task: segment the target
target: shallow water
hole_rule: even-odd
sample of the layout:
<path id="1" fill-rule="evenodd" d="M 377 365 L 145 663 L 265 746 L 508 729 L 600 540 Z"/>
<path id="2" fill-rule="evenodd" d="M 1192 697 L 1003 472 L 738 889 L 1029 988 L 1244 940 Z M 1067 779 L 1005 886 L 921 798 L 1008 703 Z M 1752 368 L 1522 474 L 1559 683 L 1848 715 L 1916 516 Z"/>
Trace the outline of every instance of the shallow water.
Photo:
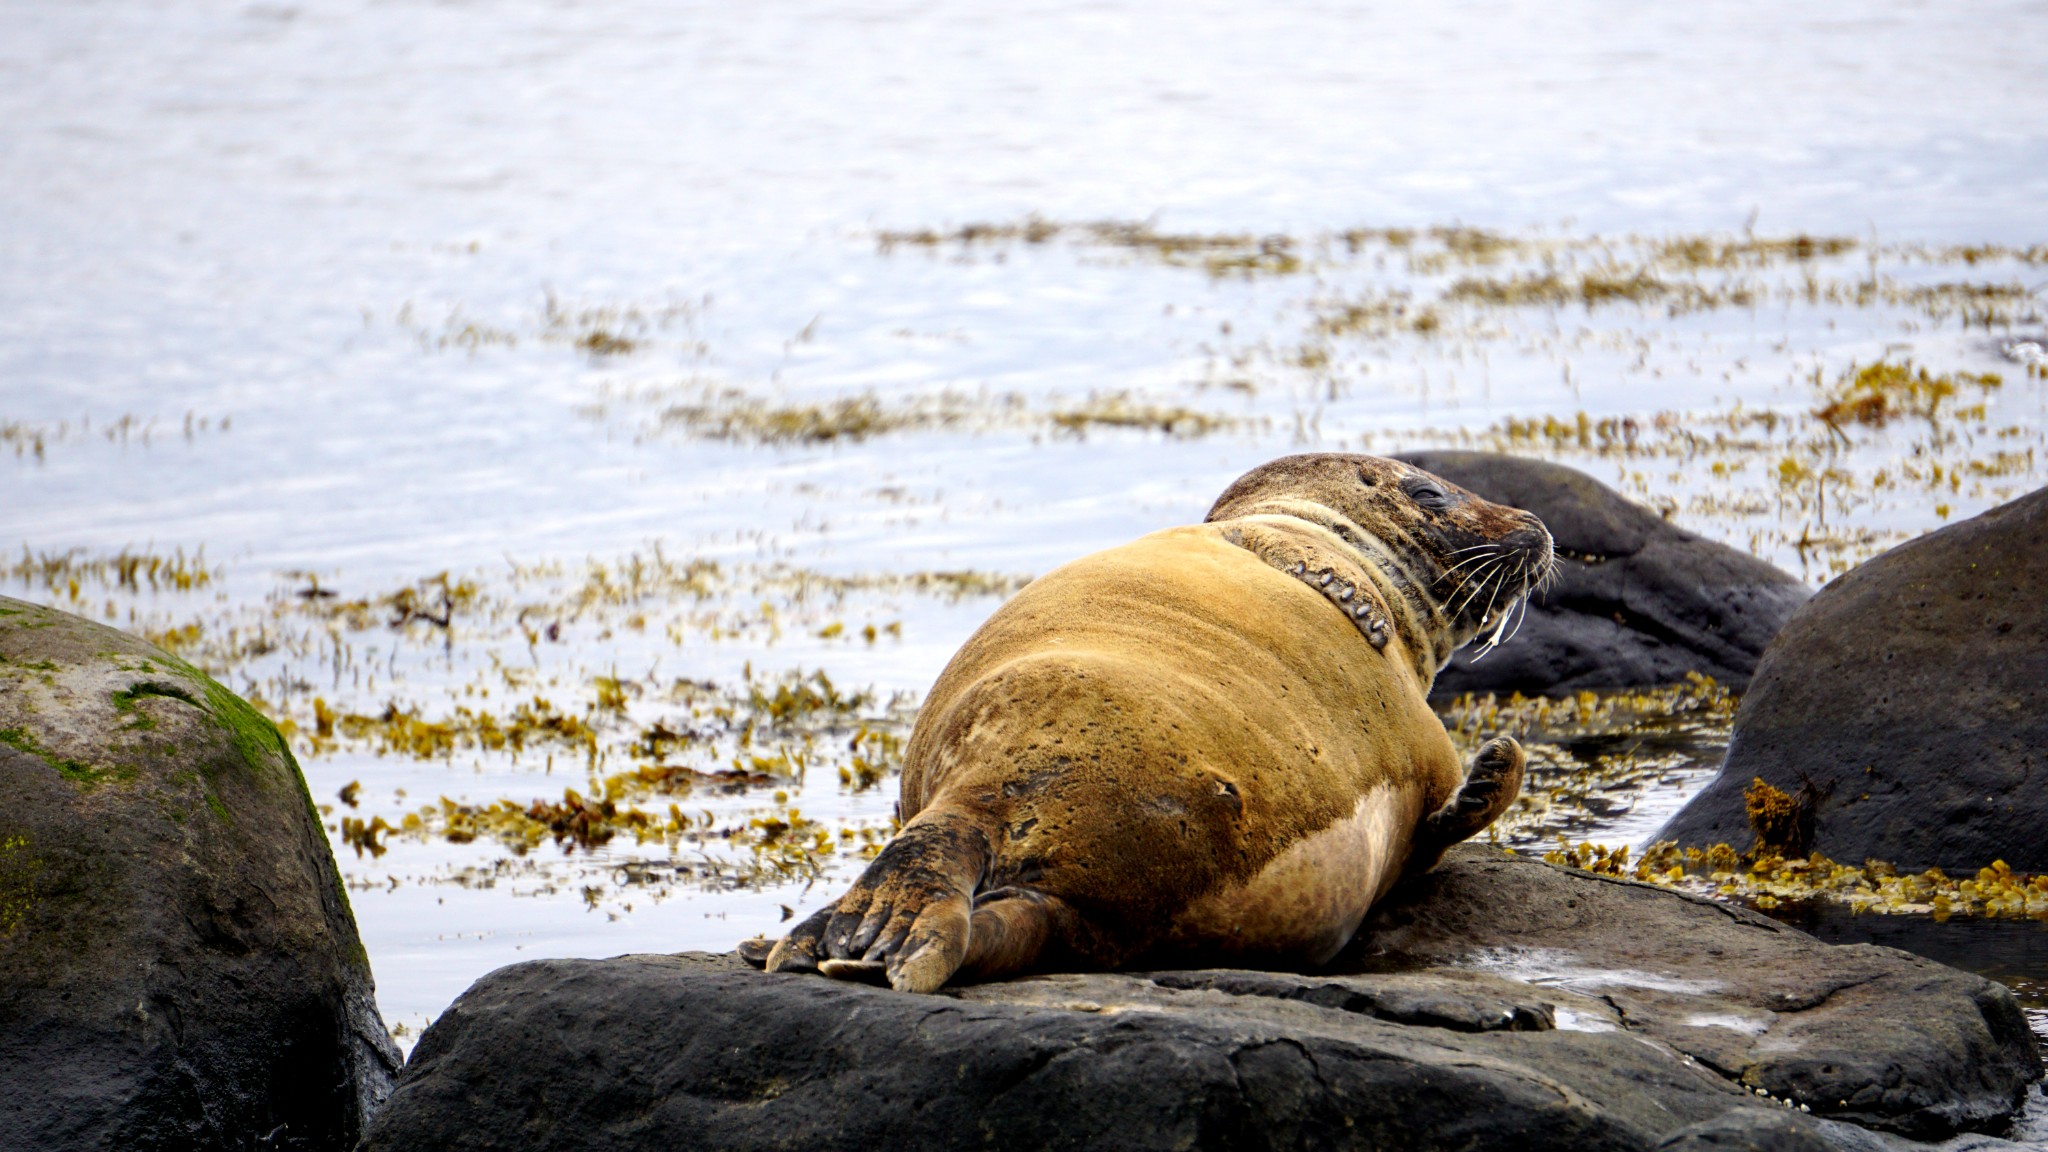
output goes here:
<path id="1" fill-rule="evenodd" d="M 1473 443 L 1560 458 L 1815 582 L 1882 547 L 2041 484 L 2048 387 L 2000 345 L 2040 330 L 2040 205 L 2048 191 L 2048 78 L 2037 65 L 2043 4 L 1734 6 L 1698 13 L 1595 2 L 1561 14 L 1493 4 L 1369 8 L 1051 3 L 969 13 L 902 5 L 429 4 L 108 4 L 6 5 L 0 81 L 0 548 L 21 550 L 4 590 L 112 620 L 179 648 L 286 721 L 329 818 L 390 1021 L 414 1032 L 482 971 L 524 957 L 727 946 L 826 900 L 888 822 L 894 782 L 839 784 L 863 731 L 878 749 L 960 641 L 1020 578 L 1153 529 L 1197 519 L 1231 476 L 1284 451 Z M 1566 741 L 1542 750 L 1548 801 L 1513 836 L 1641 841 L 1703 780 L 1717 739 L 1710 726 Z M 650 764 L 698 771 L 621 803 L 686 810 L 693 831 L 513 850 L 493 832 L 453 843 L 422 807 L 550 801 Z M 1960 384 L 1930 412 L 1831 429 L 1810 416 L 1872 363 L 1911 363 Z M 857 700 L 767 721 L 751 697 L 819 670 Z M 186 558 L 184 586 L 93 565 L 122 551 Z M 458 718 L 547 718 L 516 756 Z M 798 852 L 798 808 L 833 848 Z M 351 842 L 343 817 L 395 825 Z M 658 726 L 690 737 L 647 753 Z"/>

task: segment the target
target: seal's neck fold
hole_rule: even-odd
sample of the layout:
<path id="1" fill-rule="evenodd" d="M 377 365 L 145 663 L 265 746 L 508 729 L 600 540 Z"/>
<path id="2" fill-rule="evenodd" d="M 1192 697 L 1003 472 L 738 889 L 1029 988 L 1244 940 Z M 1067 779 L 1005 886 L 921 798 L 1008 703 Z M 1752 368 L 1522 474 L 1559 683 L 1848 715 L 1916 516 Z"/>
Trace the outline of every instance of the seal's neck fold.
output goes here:
<path id="1" fill-rule="evenodd" d="M 1311 539 L 1312 545 L 1346 557 L 1370 583 L 1374 595 L 1386 608 L 1392 627 L 1399 636 L 1423 691 L 1428 692 L 1438 670 L 1447 662 L 1457 643 L 1452 622 L 1436 602 L 1428 580 L 1419 576 L 1394 545 L 1325 506 L 1311 501 L 1282 498 L 1264 501 L 1232 521 L 1254 523 Z"/>

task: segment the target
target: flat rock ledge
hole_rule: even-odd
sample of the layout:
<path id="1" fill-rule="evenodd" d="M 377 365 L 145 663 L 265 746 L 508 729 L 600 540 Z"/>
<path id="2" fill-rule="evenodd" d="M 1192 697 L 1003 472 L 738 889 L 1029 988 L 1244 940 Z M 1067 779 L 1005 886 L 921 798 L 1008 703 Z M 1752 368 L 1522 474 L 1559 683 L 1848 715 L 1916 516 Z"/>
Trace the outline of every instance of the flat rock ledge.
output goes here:
<path id="1" fill-rule="evenodd" d="M 1575 1150 L 1837 1149 L 2014 1148 L 2013 1116 L 2036 1091 L 2042 1063 L 2018 1005 L 2002 986 L 1893 949 L 1829 945 L 1745 910 L 1470 846 L 1386 903 L 1334 971 L 1310 975 L 1229 970 L 1047 976 L 918 996 L 809 976 L 759 974 L 728 954 L 541 961 L 506 967 L 480 980 L 427 1031 L 365 1143 L 365 1149 L 764 1149 L 905 1148 L 1246 1149 L 1345 1148 Z"/>

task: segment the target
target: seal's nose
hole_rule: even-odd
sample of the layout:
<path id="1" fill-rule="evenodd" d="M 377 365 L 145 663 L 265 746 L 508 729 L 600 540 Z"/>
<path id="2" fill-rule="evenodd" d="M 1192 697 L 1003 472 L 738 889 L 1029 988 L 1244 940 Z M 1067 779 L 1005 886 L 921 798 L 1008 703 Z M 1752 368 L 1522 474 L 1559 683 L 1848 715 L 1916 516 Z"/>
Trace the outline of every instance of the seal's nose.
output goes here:
<path id="1" fill-rule="evenodd" d="M 1501 542 L 1508 547 L 1518 550 L 1535 566 L 1546 566 L 1552 558 L 1553 544 L 1551 535 L 1541 520 L 1531 513 L 1522 512 L 1523 524 L 1502 538 Z"/>

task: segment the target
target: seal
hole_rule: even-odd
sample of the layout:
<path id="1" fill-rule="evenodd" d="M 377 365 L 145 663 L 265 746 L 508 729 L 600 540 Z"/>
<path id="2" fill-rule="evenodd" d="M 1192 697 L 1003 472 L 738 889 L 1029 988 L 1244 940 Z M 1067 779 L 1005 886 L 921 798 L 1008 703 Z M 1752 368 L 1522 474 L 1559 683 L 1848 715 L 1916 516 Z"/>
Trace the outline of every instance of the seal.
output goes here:
<path id="1" fill-rule="evenodd" d="M 902 828 L 845 894 L 776 942 L 750 941 L 741 954 L 769 969 L 881 981 L 909 992 L 1042 970 L 1096 970 L 1172 962 L 1301 968 L 1326 962 L 1348 941 L 1371 906 L 1402 877 L 1432 868 L 1448 847 L 1489 825 L 1518 794 L 1525 756 L 1511 737 L 1488 742 L 1466 772 L 1426 696 L 1437 669 L 1473 638 L 1502 643 L 1528 593 L 1553 567 L 1550 535 L 1534 515 L 1491 503 L 1399 460 L 1318 453 L 1277 459 L 1233 482 L 1200 525 L 1169 529 L 1070 563 L 1027 585 L 968 639 L 930 691 L 907 746 L 899 806 Z"/>

